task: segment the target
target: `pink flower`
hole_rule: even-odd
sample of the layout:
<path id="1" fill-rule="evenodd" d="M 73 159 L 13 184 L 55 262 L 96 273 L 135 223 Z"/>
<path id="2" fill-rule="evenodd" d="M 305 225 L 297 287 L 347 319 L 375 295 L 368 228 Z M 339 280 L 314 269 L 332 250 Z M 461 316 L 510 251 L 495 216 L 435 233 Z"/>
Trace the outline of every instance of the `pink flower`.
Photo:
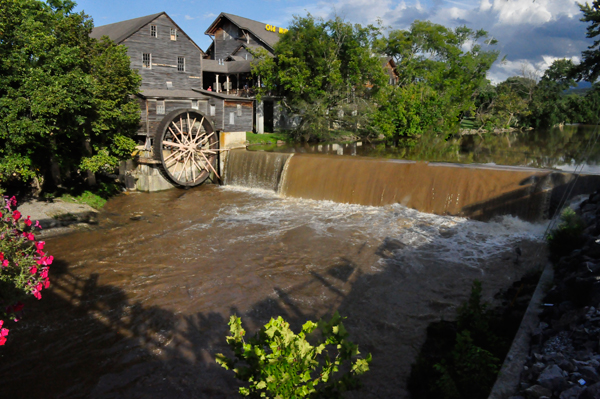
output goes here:
<path id="1" fill-rule="evenodd" d="M 29 232 L 24 232 L 21 234 L 29 240 L 33 241 L 35 238 L 34 234 Z"/>
<path id="2" fill-rule="evenodd" d="M 46 278 L 44 281 L 44 289 L 45 289 L 49 288 L 50 284 L 50 282 L 49 278 Z"/>
<path id="3" fill-rule="evenodd" d="M 17 210 L 14 211 L 12 216 L 15 221 L 18 221 L 21 217 L 21 213 Z"/>
<path id="4" fill-rule="evenodd" d="M 36 261 L 38 265 L 43 265 L 48 266 L 46 265 L 51 265 L 53 261 L 53 256 L 45 257 L 47 256 L 42 256 L 41 259 L 40 259 Z"/>
<path id="5" fill-rule="evenodd" d="M 37 299 L 40 300 L 41 298 L 42 297 L 40 292 L 38 291 L 40 290 L 34 289 L 32 292 L 33 296 Z"/>
<path id="6" fill-rule="evenodd" d="M 41 223 L 40 225 L 39 220 L 36 220 L 34 227 L 35 227 L 41 230 L 42 228 Z"/>
<path id="7" fill-rule="evenodd" d="M 11 203 L 12 207 L 16 207 L 17 205 L 17 200 L 15 196 L 14 196 L 8 201 Z"/>
<path id="8" fill-rule="evenodd" d="M 36 290 L 41 291 L 43 289 L 43 285 L 42 283 L 38 283 L 37 287 L 36 285 Z"/>
<path id="9" fill-rule="evenodd" d="M 39 251 L 43 250 L 45 243 L 44 241 L 37 241 L 39 242 L 35 242 L 34 244 L 37 250 Z"/>
<path id="10" fill-rule="evenodd" d="M 42 268 L 42 273 L 41 271 L 40 277 L 44 279 L 47 278 L 48 278 L 48 269 L 49 268 L 46 267 Z"/>
<path id="11" fill-rule="evenodd" d="M 37 268 L 34 266 L 33 265 L 30 269 L 30 273 L 32 274 L 36 274 L 37 272 Z"/>
<path id="12" fill-rule="evenodd" d="M 5 337 L 8 335 L 9 331 L 9 330 L 5 328 L 1 328 L 3 329 L 0 329 L 0 336 Z"/>
<path id="13" fill-rule="evenodd" d="M 30 220 L 30 216 L 27 216 L 27 218 L 24 222 L 26 226 L 30 227 L 32 225 L 32 221 Z"/>
<path id="14" fill-rule="evenodd" d="M 5 259 L 5 260 L 2 261 L 2 267 L 8 267 L 9 263 L 9 261 Z"/>

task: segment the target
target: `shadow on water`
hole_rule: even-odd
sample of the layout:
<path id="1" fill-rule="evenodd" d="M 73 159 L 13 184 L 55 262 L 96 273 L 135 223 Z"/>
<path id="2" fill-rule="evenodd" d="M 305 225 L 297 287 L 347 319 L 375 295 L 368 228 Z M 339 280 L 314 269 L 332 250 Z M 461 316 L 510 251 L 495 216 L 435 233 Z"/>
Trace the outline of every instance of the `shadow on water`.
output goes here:
<path id="1" fill-rule="evenodd" d="M 145 304 L 144 299 L 131 300 L 131 292 L 145 288 L 120 287 L 102 282 L 111 269 L 116 273 L 127 270 L 116 262 L 99 274 L 92 270 L 85 274 L 78 265 L 56 260 L 52 268 L 52 287 L 44 292 L 43 301 L 28 303 L 26 317 L 11 329 L 7 345 L 0 350 L 0 386 L 4 397 L 101 398 L 238 398 L 238 384 L 231 372 L 223 369 L 214 362 L 215 353 L 229 353 L 225 340 L 229 313 L 240 315 L 248 331 L 255 331 L 272 317 L 283 316 L 296 332 L 305 321 L 329 316 L 336 310 L 348 318 L 345 322 L 353 341 L 359 344 L 362 353 L 372 353 L 374 358 L 362 391 L 347 395 L 354 398 L 407 397 L 406 381 L 429 322 L 445 317 L 453 317 L 455 307 L 466 298 L 472 279 L 480 278 L 490 293 L 518 278 L 544 255 L 536 251 L 536 244 L 524 245 L 521 265 L 516 266 L 505 258 L 512 249 L 479 267 L 472 267 L 459 259 L 453 264 L 437 259 L 414 258 L 406 244 L 392 237 L 385 237 L 373 250 L 379 267 L 375 272 L 358 259 L 367 249 L 357 244 L 353 252 L 331 260 L 330 265 L 321 265 L 305 272 L 302 280 L 273 280 L 272 292 L 243 310 L 221 303 L 230 312 L 181 312 Z M 421 254 L 435 253 L 440 243 L 454 233 L 450 232 L 421 247 Z M 239 271 L 240 279 L 247 278 L 247 272 Z M 249 293 L 242 290 L 239 295 L 244 297 Z M 224 284 L 219 290 L 229 290 Z"/>

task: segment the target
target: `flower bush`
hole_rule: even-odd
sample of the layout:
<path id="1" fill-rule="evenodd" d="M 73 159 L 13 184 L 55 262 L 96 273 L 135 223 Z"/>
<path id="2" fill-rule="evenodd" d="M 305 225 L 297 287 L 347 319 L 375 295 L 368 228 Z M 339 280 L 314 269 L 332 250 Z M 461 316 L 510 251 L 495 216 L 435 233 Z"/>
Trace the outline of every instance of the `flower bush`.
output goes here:
<path id="1" fill-rule="evenodd" d="M 41 291 L 49 287 L 50 283 L 49 276 L 49 268 L 54 258 L 43 251 L 45 242 L 41 241 L 36 241 L 33 232 L 35 228 L 41 229 L 39 221 L 33 222 L 28 215 L 25 219 L 17 209 L 17 201 L 15 197 L 10 198 L 6 197 L 0 200 L 0 262 L 0 346 L 6 343 L 9 330 L 4 327 L 5 320 L 12 320 L 16 322 L 20 319 L 24 306 L 22 301 L 32 294 L 38 301 L 42 296 Z"/>

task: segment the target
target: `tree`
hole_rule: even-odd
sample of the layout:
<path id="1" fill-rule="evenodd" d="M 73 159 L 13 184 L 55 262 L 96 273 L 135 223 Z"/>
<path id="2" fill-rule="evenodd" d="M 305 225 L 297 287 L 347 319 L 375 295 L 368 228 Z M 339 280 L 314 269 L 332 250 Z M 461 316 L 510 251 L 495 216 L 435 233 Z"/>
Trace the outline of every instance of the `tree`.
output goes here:
<path id="1" fill-rule="evenodd" d="M 25 181 L 47 175 L 52 165 L 58 165 L 63 171 L 73 171 L 82 168 L 96 171 L 105 167 L 115 167 L 117 159 L 130 156 L 130 150 L 135 144 L 131 138 L 139 121 L 139 110 L 130 96 L 136 92 L 140 82 L 139 76 L 129 68 L 129 60 L 123 48 L 114 44 L 106 37 L 101 43 L 89 37 L 93 24 L 88 15 L 73 12 L 75 4 L 72 0 L 0 0 L 0 114 L 0 185 L 11 179 Z"/>
<path id="2" fill-rule="evenodd" d="M 583 79 L 588 81 L 593 82 L 600 76 L 600 40 L 595 40 L 593 44 L 586 50 L 582 52 L 582 61 L 577 69 L 579 81 Z M 578 4 L 583 14 L 581 21 L 592 23 L 587 28 L 586 38 L 594 38 L 600 35 L 600 0 L 594 0 L 591 5 L 587 2 L 583 4 Z"/>
<path id="3" fill-rule="evenodd" d="M 531 111 L 531 124 L 536 127 L 551 127 L 555 125 L 567 122 L 575 122 L 568 119 L 569 109 L 572 105 L 573 99 L 569 100 L 565 92 L 571 87 L 576 86 L 575 80 L 572 78 L 575 67 L 571 60 L 563 59 L 559 59 L 554 61 L 550 67 L 545 72 L 535 90 L 530 107 Z"/>
<path id="4" fill-rule="evenodd" d="M 452 29 L 426 21 L 415 21 L 408 30 L 392 30 L 386 38 L 378 41 L 379 50 L 395 59 L 400 77 L 400 86 L 392 91 L 390 103 L 408 104 L 412 101 L 420 102 L 412 105 L 410 109 L 418 109 L 419 120 L 417 127 L 412 120 L 410 126 L 397 122 L 393 140 L 397 141 L 398 137 L 410 137 L 428 133 L 447 135 L 457 126 L 462 114 L 475 109 L 473 93 L 486 82 L 486 73 L 498 56 L 498 51 L 484 50 L 483 45 L 490 46 L 496 44 L 495 40 L 487 38 L 487 32 L 483 30 L 475 31 L 463 26 Z M 394 108 L 391 112 L 403 114 L 404 110 Z M 400 121 L 405 118 L 396 116 L 395 119 Z M 413 96 L 418 91 L 419 96 Z M 483 39 L 483 44 L 479 43 Z"/>
<path id="5" fill-rule="evenodd" d="M 283 106 L 292 114 L 302 116 L 299 127 L 293 132 L 297 138 L 310 139 L 321 139 L 328 136 L 332 127 L 349 130 L 367 129 L 373 125 L 369 122 L 378 99 L 382 99 L 381 92 L 387 81 L 378 55 L 374 54 L 372 49 L 374 41 L 380 36 L 380 30 L 373 26 L 352 25 L 339 18 L 327 21 L 309 15 L 305 17 L 295 17 L 287 33 L 283 35 L 275 47 L 274 57 L 269 56 L 266 52 L 257 52 L 253 70 L 254 75 L 260 78 L 265 87 L 259 89 L 259 96 L 268 92 L 283 97 Z"/>

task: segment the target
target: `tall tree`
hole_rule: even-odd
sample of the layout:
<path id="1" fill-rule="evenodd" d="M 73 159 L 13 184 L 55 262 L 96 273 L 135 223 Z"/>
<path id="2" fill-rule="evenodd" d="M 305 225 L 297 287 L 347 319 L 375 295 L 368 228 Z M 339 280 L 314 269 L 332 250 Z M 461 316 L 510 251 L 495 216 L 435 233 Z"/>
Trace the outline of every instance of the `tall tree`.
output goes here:
<path id="1" fill-rule="evenodd" d="M 593 44 L 586 50 L 582 52 L 582 61 L 578 69 L 579 75 L 579 79 L 583 79 L 588 81 L 593 82 L 600 76 L 600 40 L 595 40 Z M 587 2 L 583 4 L 578 4 L 584 16 L 580 20 L 584 22 L 590 22 L 590 24 L 587 28 L 586 38 L 596 38 L 600 33 L 600 0 L 594 0 L 591 5 Z"/>
<path id="2" fill-rule="evenodd" d="M 400 137 L 409 137 L 427 133 L 447 134 L 457 127 L 460 116 L 464 113 L 475 109 L 473 93 L 485 83 L 487 72 L 498 56 L 498 52 L 483 47 L 496 44 L 495 40 L 487 38 L 487 32 L 483 30 L 475 31 L 463 26 L 452 29 L 426 21 L 415 21 L 408 30 L 392 30 L 387 38 L 378 41 L 380 51 L 392 57 L 396 60 L 400 81 L 399 87 L 392 90 L 390 104 L 398 103 L 405 106 L 412 102 L 417 102 L 407 108 L 414 110 L 419 117 L 417 125 L 413 116 L 410 125 L 403 123 L 405 111 L 395 106 L 387 110 L 395 115 L 394 142 Z"/>
<path id="3" fill-rule="evenodd" d="M 294 134 L 305 139 L 324 138 L 331 133 L 330 128 L 334 126 L 343 129 L 364 129 L 373 125 L 367 121 L 373 115 L 371 111 L 387 82 L 379 56 L 373 53 L 373 43 L 380 35 L 379 28 L 372 26 L 364 27 L 348 23 L 339 18 L 327 21 L 309 15 L 305 17 L 295 17 L 287 33 L 283 35 L 275 47 L 275 56 L 271 57 L 264 52 L 255 54 L 257 59 L 253 68 L 253 73 L 261 78 L 261 83 L 265 86 L 261 91 L 261 95 L 268 92 L 284 97 L 283 103 L 289 113 L 302 117 Z"/>
<path id="4" fill-rule="evenodd" d="M 0 0 L 0 106 L 0 184 L 10 179 L 25 180 L 42 176 L 49 171 L 51 164 L 59 165 L 63 170 L 75 170 L 81 167 L 97 170 L 103 167 L 111 167 L 135 145 L 131 138 L 139 121 L 139 111 L 130 96 L 136 92 L 140 82 L 139 76 L 129 68 L 129 60 L 123 48 L 116 46 L 108 40 L 99 43 L 89 36 L 93 26 L 92 20 L 84 14 L 74 12 L 75 3 L 70 0 Z M 100 154 L 104 154 L 101 165 L 97 162 Z"/>

